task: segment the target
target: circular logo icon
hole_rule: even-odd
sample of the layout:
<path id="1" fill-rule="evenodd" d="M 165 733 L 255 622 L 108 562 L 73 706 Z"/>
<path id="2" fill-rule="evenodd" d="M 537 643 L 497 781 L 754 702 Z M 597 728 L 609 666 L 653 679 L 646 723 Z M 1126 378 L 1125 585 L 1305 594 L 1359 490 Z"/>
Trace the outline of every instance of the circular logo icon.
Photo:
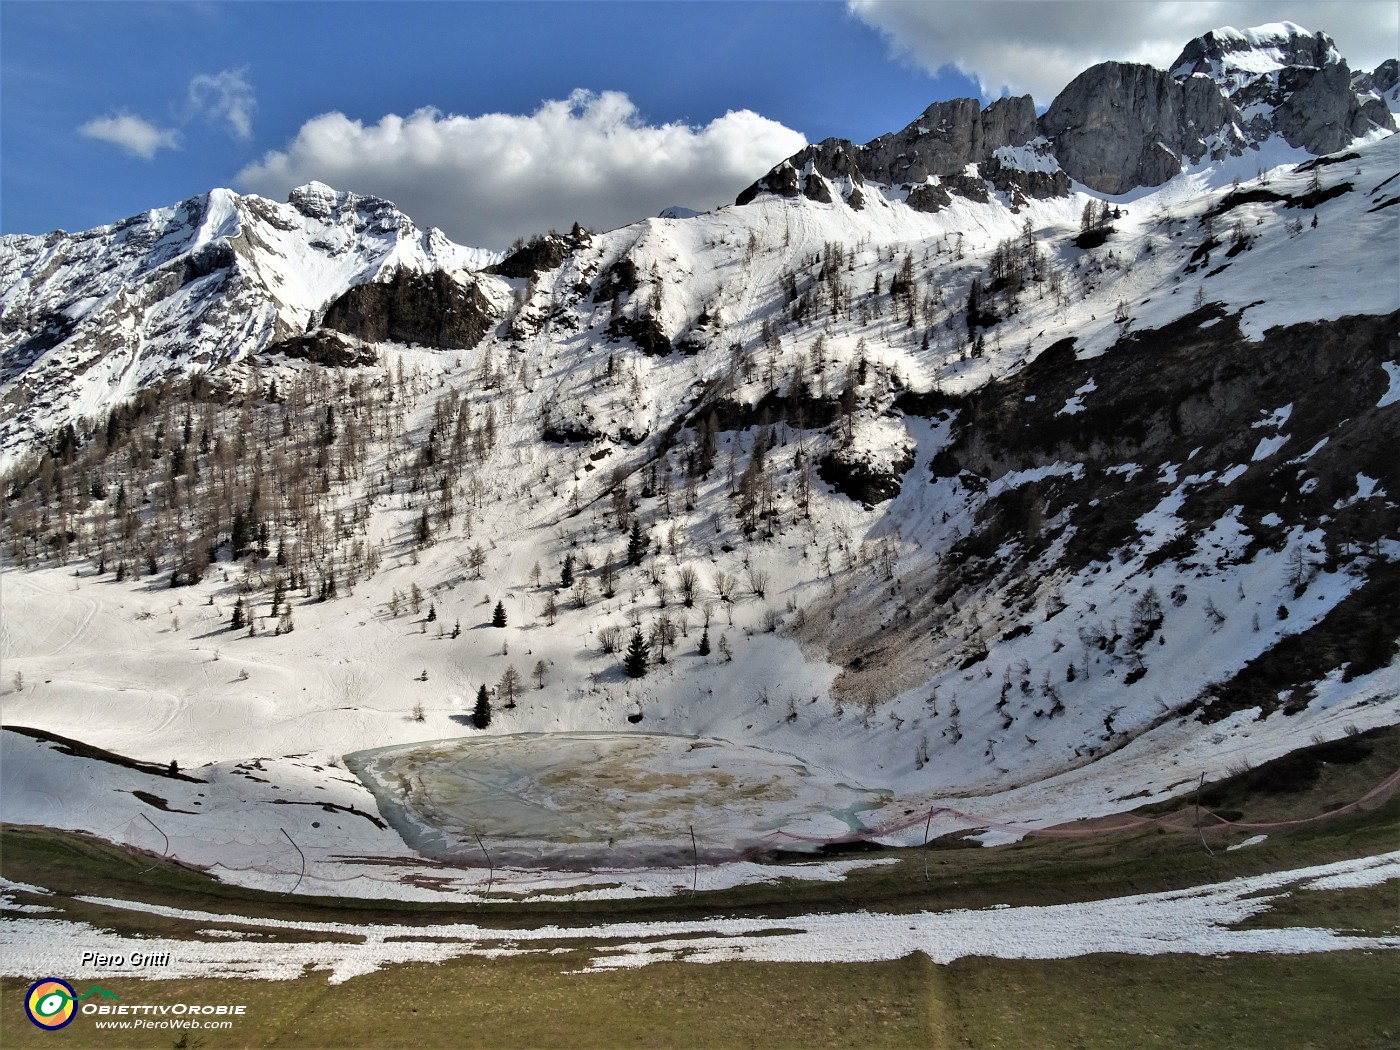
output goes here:
<path id="1" fill-rule="evenodd" d="M 28 990 L 25 1002 L 26 1014 L 31 1022 L 42 1029 L 57 1030 L 69 1024 L 76 1014 L 76 991 L 66 982 L 56 978 L 45 978 L 32 984 Z"/>

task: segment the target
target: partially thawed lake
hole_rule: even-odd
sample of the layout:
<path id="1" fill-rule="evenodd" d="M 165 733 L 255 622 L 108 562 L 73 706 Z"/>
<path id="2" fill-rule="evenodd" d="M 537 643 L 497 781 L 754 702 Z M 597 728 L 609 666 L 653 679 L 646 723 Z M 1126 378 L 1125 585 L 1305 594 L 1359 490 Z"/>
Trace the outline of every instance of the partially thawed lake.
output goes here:
<path id="1" fill-rule="evenodd" d="M 888 793 L 846 783 L 830 772 L 806 766 L 793 755 L 722 740 L 652 734 L 568 733 L 449 739 L 375 749 L 345 756 L 347 765 L 373 791 L 382 814 L 414 850 L 430 858 L 474 865 L 485 863 L 478 835 L 496 864 L 561 868 L 678 865 L 692 862 L 691 827 L 700 862 L 731 860 L 768 845 L 802 849 L 802 843 L 773 836 L 780 828 L 806 835 L 835 837 L 864 830 L 857 814 L 876 809 L 889 799 Z"/>

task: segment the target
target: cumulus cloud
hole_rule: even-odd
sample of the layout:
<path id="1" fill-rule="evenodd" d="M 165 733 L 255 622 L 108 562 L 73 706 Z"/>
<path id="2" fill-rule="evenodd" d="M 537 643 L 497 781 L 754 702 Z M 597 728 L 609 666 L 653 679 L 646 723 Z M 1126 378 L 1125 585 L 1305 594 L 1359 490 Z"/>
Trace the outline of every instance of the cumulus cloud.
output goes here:
<path id="1" fill-rule="evenodd" d="M 1149 63 L 1164 68 L 1178 55 L 1187 41 L 1209 30 L 1228 25 L 1241 29 L 1286 19 L 1332 36 L 1353 69 L 1371 69 L 1393 54 L 1400 31 L 1400 4 L 1385 2 L 1301 2 L 1289 5 L 1249 0 L 1170 2 L 1099 2 L 1095 0 L 952 0 L 912 3 L 901 0 L 847 0 L 850 12 L 885 35 L 895 53 L 933 73 L 951 66 L 977 81 L 985 97 L 1029 93 L 1044 106 L 1079 72 L 1097 62 L 1109 59 Z"/>
<path id="2" fill-rule="evenodd" d="M 225 122 L 235 137 L 244 140 L 252 138 L 252 119 L 256 104 L 254 90 L 247 78 L 247 69 L 240 69 L 197 75 L 190 82 L 187 93 L 187 111 L 191 116 L 198 115 L 215 122 Z"/>
<path id="3" fill-rule="evenodd" d="M 241 185 L 280 200 L 292 187 L 314 179 L 338 187 L 392 199 L 420 224 L 438 226 L 462 244 L 501 248 L 519 236 L 578 223 L 604 230 L 653 214 L 670 204 L 706 208 L 731 201 L 737 192 L 805 144 L 803 135 L 748 110 L 731 111 L 702 127 L 645 124 L 626 93 L 574 91 L 568 99 L 546 101 L 532 114 L 449 115 L 428 107 L 405 117 L 390 114 L 370 126 L 335 112 L 311 118 L 283 150 L 271 152 L 238 174 Z"/>
<path id="4" fill-rule="evenodd" d="M 160 149 L 176 149 L 179 145 L 179 134 L 177 130 L 160 128 L 139 117 L 127 113 L 92 119 L 79 127 L 78 132 L 87 137 L 115 144 L 131 155 L 150 160 Z"/>

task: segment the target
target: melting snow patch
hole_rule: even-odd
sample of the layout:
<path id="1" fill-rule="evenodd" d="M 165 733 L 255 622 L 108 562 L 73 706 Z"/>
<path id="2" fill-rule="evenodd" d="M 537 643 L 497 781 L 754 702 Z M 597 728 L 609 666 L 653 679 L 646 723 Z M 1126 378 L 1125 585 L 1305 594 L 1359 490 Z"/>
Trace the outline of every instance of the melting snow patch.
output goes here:
<path id="1" fill-rule="evenodd" d="M 1370 477 L 1362 473 L 1358 473 L 1356 478 L 1358 488 L 1357 499 L 1366 499 L 1376 495 L 1384 496 L 1384 490 L 1378 489 L 1378 480 Z"/>
<path id="2" fill-rule="evenodd" d="M 1084 411 L 1083 396 L 1097 390 L 1095 380 L 1091 377 L 1088 381 L 1076 390 L 1073 395 L 1055 415 L 1072 415 Z"/>
<path id="3" fill-rule="evenodd" d="M 1400 402 L 1400 362 L 1381 362 L 1389 379 L 1389 388 L 1378 403 L 1376 407 L 1385 407 Z"/>
<path id="4" fill-rule="evenodd" d="M 1290 403 L 1269 413 L 1262 419 L 1250 424 L 1255 429 L 1266 427 L 1277 429 L 1282 427 L 1290 417 L 1294 405 Z"/>
<path id="5" fill-rule="evenodd" d="M 1234 844 L 1227 847 L 1227 851 L 1233 851 L 1259 844 L 1267 840 L 1267 835 L 1260 834 L 1251 837 L 1239 843 Z"/>
<path id="6" fill-rule="evenodd" d="M 1280 434 L 1273 437 L 1267 437 L 1260 440 L 1251 458 L 1251 462 L 1258 462 L 1275 454 L 1290 439 L 1288 434 Z"/>
<path id="7" fill-rule="evenodd" d="M 1019 841 L 1025 836 L 1018 834 L 993 829 L 976 834 L 963 836 L 965 840 L 977 842 L 985 847 L 1011 844 Z M 996 907 L 1006 907 L 1004 904 Z"/>
<path id="8" fill-rule="evenodd" d="M 988 486 L 987 493 L 989 498 L 1033 482 L 1038 482 L 1053 476 L 1067 476 L 1079 481 L 1083 474 L 1083 463 L 1074 463 L 1057 462 L 1052 464 L 1020 471 L 1010 471 Z"/>
<path id="9" fill-rule="evenodd" d="M 1351 936 L 1320 928 L 1237 929 L 1240 922 L 1267 909 L 1279 895 L 1300 882 L 1316 889 L 1337 889 L 1400 878 L 1400 851 L 1378 856 L 1244 878 L 1199 887 L 1069 904 L 901 914 L 855 913 L 797 915 L 777 921 L 764 918 L 707 918 L 678 922 L 627 922 L 589 926 L 506 930 L 468 924 L 372 925 L 211 914 L 110 899 L 81 898 L 104 906 L 192 920 L 203 924 L 275 930 L 294 936 L 281 942 L 221 940 L 207 942 L 100 934 L 104 943 L 129 941 L 144 952 L 171 952 L 172 964 L 151 975 L 163 979 L 222 977 L 286 980 L 302 977 L 308 968 L 329 970 L 332 985 L 396 962 L 436 962 L 463 955 L 492 956 L 546 952 L 568 941 L 612 942 L 596 949 L 590 970 L 632 967 L 663 961 L 867 962 L 897 959 L 919 950 L 940 964 L 975 954 L 997 958 L 1054 959 L 1109 952 L 1137 954 L 1313 953 L 1332 950 L 1400 950 L 1398 936 Z M 0 975 L 21 976 L 58 970 L 80 980 L 101 978 L 106 972 L 71 964 L 100 933 L 87 923 L 18 917 L 0 925 Z M 350 935 L 355 941 L 296 940 L 297 933 Z"/>
<path id="10" fill-rule="evenodd" d="M 1295 465 L 1307 461 L 1327 444 L 1329 437 L 1323 437 L 1311 448 L 1300 456 L 1294 459 L 1289 461 L 1288 465 Z"/>

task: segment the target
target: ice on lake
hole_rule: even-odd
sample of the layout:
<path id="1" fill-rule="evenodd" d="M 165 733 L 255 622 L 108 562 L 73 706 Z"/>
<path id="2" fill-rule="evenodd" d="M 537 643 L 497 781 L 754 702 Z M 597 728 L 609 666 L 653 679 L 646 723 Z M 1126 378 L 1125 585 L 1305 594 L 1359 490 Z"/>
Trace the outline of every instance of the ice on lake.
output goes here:
<path id="1" fill-rule="evenodd" d="M 416 852 L 431 858 L 465 864 L 484 864 L 483 845 L 496 864 L 566 867 L 630 867 L 691 863 L 693 827 L 698 860 L 710 862 L 729 860 L 763 848 L 812 848 L 812 844 L 782 835 L 784 831 L 813 838 L 845 836 L 865 830 L 857 816 L 889 802 L 889 793 L 854 785 L 781 752 L 721 740 L 654 734 L 566 733 L 441 740 L 376 749 L 345 756 L 347 764 L 373 792 L 384 817 Z"/>

